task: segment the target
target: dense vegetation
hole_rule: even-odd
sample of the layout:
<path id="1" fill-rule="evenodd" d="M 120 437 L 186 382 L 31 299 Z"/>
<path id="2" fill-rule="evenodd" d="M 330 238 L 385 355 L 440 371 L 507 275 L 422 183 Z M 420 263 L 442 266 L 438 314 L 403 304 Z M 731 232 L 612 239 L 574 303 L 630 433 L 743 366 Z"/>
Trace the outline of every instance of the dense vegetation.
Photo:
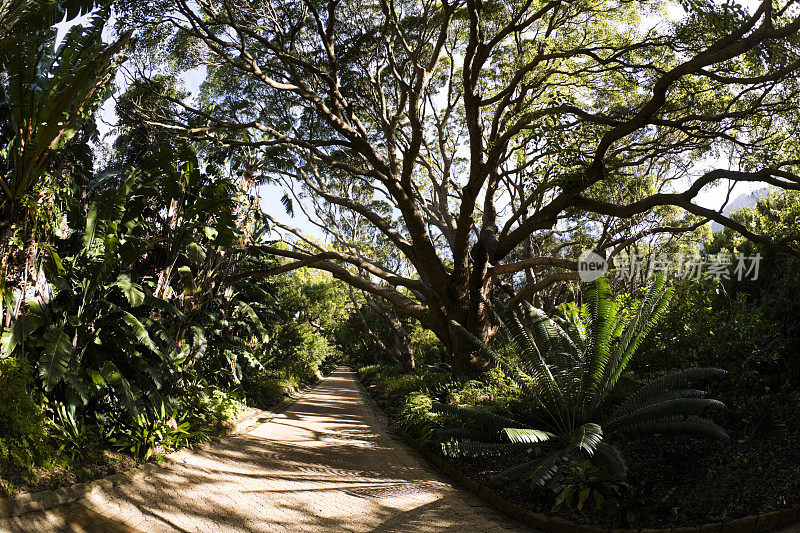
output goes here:
<path id="1" fill-rule="evenodd" d="M 250 407 L 269 408 L 342 362 L 352 366 L 403 433 L 531 509 L 614 526 L 681 525 L 723 520 L 800 503 L 800 386 L 799 197 L 797 114 L 800 21 L 793 3 L 682 2 L 677 19 L 666 2 L 494 2 L 384 2 L 295 0 L 236 2 L 121 0 L 0 0 L 0 491 L 5 494 L 84 481 L 216 436 Z M 637 254 L 649 259 L 760 257 L 759 275 L 650 276 L 647 268 L 625 277 L 622 261 Z M 755 206 L 727 215 L 693 202 L 707 187 L 762 181 L 775 189 Z M 264 210 L 259 195 L 265 185 L 280 189 L 282 210 L 309 220 L 314 237 Z M 578 264 L 584 250 L 594 250 L 611 269 L 607 276 L 582 284 Z M 116 117 L 111 132 L 100 134 L 112 107 Z M 203 78 L 193 96 L 185 86 L 193 75 Z M 675 20 L 650 28 L 650 20 L 668 15 Z M 725 168 L 706 170 L 726 153 Z M 724 230 L 710 233 L 712 219 Z"/>
<path id="2" fill-rule="evenodd" d="M 413 374 L 403 374 L 395 364 L 361 366 L 358 374 L 404 435 L 454 461 L 473 478 L 496 487 L 506 497 L 539 512 L 556 513 L 575 521 L 629 527 L 655 527 L 713 522 L 783 508 L 800 498 L 800 486 L 795 475 L 800 457 L 797 410 L 800 406 L 795 321 L 776 307 L 775 298 L 786 298 L 796 266 L 794 259 L 776 256 L 757 281 L 722 280 L 706 277 L 698 281 L 671 280 L 670 297 L 659 281 L 612 298 L 603 278 L 583 291 L 583 303 L 565 302 L 549 315 L 530 306 L 523 314 L 508 313 L 494 318 L 502 328 L 492 347 L 473 341 L 496 366 L 476 379 L 457 379 L 433 365 Z M 765 220 L 791 222 L 799 211 L 791 193 L 771 196 L 733 216 L 750 224 L 763 224 Z M 709 251 L 744 249 L 753 245 L 728 233 L 714 234 L 706 246 Z M 591 386 L 596 376 L 620 376 L 615 387 Z M 704 383 L 704 391 L 691 383 Z"/>
<path id="3" fill-rule="evenodd" d="M 57 47 L 53 19 L 76 16 L 76 5 L 18 2 L 19 11 L 4 11 L 2 109 L 3 149 L 0 161 L 8 187 L 3 200 L 2 345 L 0 357 L 0 446 L 2 490 L 53 485 L 82 479 L 131 463 L 120 451 L 138 461 L 154 453 L 208 439 L 228 421 L 241 415 L 246 404 L 269 407 L 337 361 L 334 332 L 344 315 L 345 293 L 341 285 L 322 273 L 299 271 L 289 278 L 250 277 L 246 273 L 275 267 L 278 262 L 258 249 L 267 228 L 251 193 L 252 183 L 229 172 L 224 156 L 199 156 L 198 146 L 121 119 L 112 151 L 102 159 L 93 158 L 92 143 L 100 142 L 93 112 L 107 91 L 118 45 L 104 45 L 100 36 L 110 11 L 96 10 L 85 26 L 74 25 Z M 116 101 L 119 116 L 142 92 L 134 85 Z M 27 132 L 40 143 L 35 147 L 19 138 Z M 15 42 L 21 48 L 9 56 Z"/>

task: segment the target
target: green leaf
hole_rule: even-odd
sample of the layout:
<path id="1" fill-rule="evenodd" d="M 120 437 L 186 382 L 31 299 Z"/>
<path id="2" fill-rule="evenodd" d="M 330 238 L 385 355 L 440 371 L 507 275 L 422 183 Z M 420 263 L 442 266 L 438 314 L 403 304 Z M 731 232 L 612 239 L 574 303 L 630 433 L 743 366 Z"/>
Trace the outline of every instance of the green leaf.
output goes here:
<path id="1" fill-rule="evenodd" d="M 44 316 L 36 314 L 28 314 L 17 318 L 14 323 L 13 327 L 10 332 L 4 332 L 2 342 L 2 356 L 7 357 L 11 355 L 17 346 L 21 345 L 25 340 L 45 322 Z"/>
<path id="2" fill-rule="evenodd" d="M 194 279 L 194 276 L 190 267 L 186 266 L 181 266 L 178 270 L 182 282 L 184 286 L 185 291 L 187 295 L 193 295 L 197 293 L 197 290 Z"/>
<path id="3" fill-rule="evenodd" d="M 504 428 L 503 431 L 512 443 L 526 443 L 531 444 L 540 443 L 549 440 L 554 434 L 544 431 L 531 429 L 515 428 Z"/>
<path id="4" fill-rule="evenodd" d="M 62 329 L 51 330 L 46 333 L 43 340 L 43 351 L 39 359 L 39 371 L 40 375 L 45 381 L 45 391 L 50 392 L 59 383 L 66 372 L 72 359 L 74 352 L 74 348 L 66 332 Z"/>
<path id="5" fill-rule="evenodd" d="M 146 328 L 135 316 L 128 312 L 123 312 L 123 320 L 129 325 L 135 336 L 138 343 L 148 348 L 157 354 L 160 354 L 160 350 L 156 344 L 152 340 Z"/>
<path id="6" fill-rule="evenodd" d="M 591 487 L 585 487 L 578 493 L 578 499 L 577 508 L 579 511 L 582 510 L 584 504 L 589 496 L 591 491 Z"/>
<path id="7" fill-rule="evenodd" d="M 119 287 L 133 308 L 137 307 L 143 303 L 145 298 L 145 294 L 140 285 L 133 283 L 129 274 L 120 274 L 113 286 Z"/>
<path id="8" fill-rule="evenodd" d="M 190 242 L 187 246 L 186 251 L 188 259 L 197 266 L 204 262 L 206 258 L 206 253 L 200 245 L 195 242 Z"/>

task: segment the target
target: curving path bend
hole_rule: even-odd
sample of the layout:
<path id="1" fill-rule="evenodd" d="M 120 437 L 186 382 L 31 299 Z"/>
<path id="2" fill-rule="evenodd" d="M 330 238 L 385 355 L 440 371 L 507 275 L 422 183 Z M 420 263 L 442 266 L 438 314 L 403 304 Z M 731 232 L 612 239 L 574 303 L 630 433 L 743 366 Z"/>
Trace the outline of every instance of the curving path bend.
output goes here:
<path id="1" fill-rule="evenodd" d="M 388 437 L 383 418 L 371 411 L 350 371 L 341 367 L 287 410 L 247 432 L 197 452 L 179 454 L 180 459 L 143 478 L 105 490 L 98 490 L 73 503 L 47 511 L 34 512 L 12 519 L 10 530 L 28 532 L 287 532 L 477 532 L 526 531 L 525 525 L 498 514 L 470 492 L 451 486 L 408 447 Z"/>

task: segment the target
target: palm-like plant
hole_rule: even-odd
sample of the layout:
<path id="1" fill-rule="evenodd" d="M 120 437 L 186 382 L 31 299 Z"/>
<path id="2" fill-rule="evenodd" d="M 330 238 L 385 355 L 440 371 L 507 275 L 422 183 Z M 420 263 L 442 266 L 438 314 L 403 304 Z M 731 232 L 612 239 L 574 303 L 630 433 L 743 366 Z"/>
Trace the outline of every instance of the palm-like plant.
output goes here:
<path id="1" fill-rule="evenodd" d="M 528 305 L 530 323 L 526 327 L 512 311 L 496 319 L 520 359 L 518 364 L 512 364 L 462 328 L 483 355 L 500 367 L 535 407 L 535 416 L 524 422 L 507 418 L 472 407 L 434 404 L 434 410 L 464 419 L 464 427 L 439 431 L 444 455 L 474 457 L 509 454 L 527 454 L 529 458 L 496 476 L 497 481 L 529 477 L 534 484 L 544 486 L 562 466 L 588 454 L 611 477 L 623 476 L 627 470 L 624 458 L 614 443 L 631 434 L 662 433 L 682 433 L 707 436 L 727 440 L 727 435 L 721 427 L 703 416 L 708 410 L 724 408 L 718 400 L 704 398 L 705 392 L 685 387 L 692 382 L 722 375 L 724 371 L 711 368 L 694 368 L 679 370 L 652 380 L 619 399 L 619 384 L 627 366 L 641 342 L 667 308 L 672 293 L 661 276 L 651 283 L 639 305 L 630 310 L 615 303 L 604 277 L 591 284 L 585 294 L 585 307 L 568 314 L 566 319 L 554 319 Z"/>

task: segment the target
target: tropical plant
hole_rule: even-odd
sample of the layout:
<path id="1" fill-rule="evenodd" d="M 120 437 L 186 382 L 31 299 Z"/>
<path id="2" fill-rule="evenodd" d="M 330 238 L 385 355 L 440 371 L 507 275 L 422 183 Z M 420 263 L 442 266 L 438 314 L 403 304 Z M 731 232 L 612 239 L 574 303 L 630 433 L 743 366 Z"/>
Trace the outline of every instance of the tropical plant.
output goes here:
<path id="1" fill-rule="evenodd" d="M 569 319 L 553 319 L 529 305 L 530 324 L 526 326 L 512 311 L 496 319 L 519 359 L 517 364 L 512 363 L 462 329 L 474 345 L 520 387 L 521 393 L 534 407 L 530 420 L 515 420 L 477 408 L 438 403 L 433 406 L 434 411 L 456 415 L 465 427 L 441 430 L 439 435 L 445 455 L 472 457 L 512 454 L 528 455 L 520 463 L 497 474 L 494 480 L 530 479 L 532 484 L 543 486 L 565 465 L 590 456 L 609 478 L 623 477 L 628 467 L 616 443 L 632 434 L 683 433 L 727 439 L 727 434 L 720 426 L 703 416 L 709 410 L 725 407 L 718 400 L 704 398 L 704 391 L 684 387 L 688 383 L 723 375 L 724 371 L 712 368 L 689 368 L 661 375 L 631 390 L 620 386 L 627 366 L 643 339 L 654 326 L 668 305 L 672 293 L 661 276 L 650 284 L 640 302 L 631 309 L 617 305 L 611 295 L 607 280 L 601 278 L 591 284 L 585 292 L 585 304 L 580 313 L 573 313 Z"/>
<path id="2" fill-rule="evenodd" d="M 57 402 L 53 407 L 53 418 L 49 422 L 49 438 L 58 445 L 58 454 L 68 454 L 73 461 L 77 458 L 82 458 L 91 438 L 90 428 L 84 419 L 76 415 L 76 408 L 74 404 L 65 405 Z"/>
<path id="3" fill-rule="evenodd" d="M 25 0 L 1 0 L 0 5 L 0 297 L 8 304 L 14 291 L 18 300 L 30 300 L 31 287 L 37 288 L 41 248 L 60 230 L 67 199 L 92 166 L 92 152 L 88 140 L 98 132 L 90 117 L 109 93 L 120 52 L 128 39 L 124 36 L 110 44 L 103 43 L 103 30 L 110 13 L 108 2 L 89 0 L 57 0 L 45 2 Z M 73 24 L 59 43 L 54 23 L 64 19 L 69 20 L 96 7 L 84 24 Z M 0 312 L 0 319 L 5 311 L 14 320 L 20 312 L 20 306 L 7 305 Z"/>
<path id="4" fill-rule="evenodd" d="M 135 458 L 143 460 L 149 459 L 158 447 L 169 448 L 184 446 L 193 441 L 209 439 L 207 428 L 193 428 L 186 416 L 179 416 L 175 409 L 168 411 L 163 402 L 159 407 L 149 412 L 138 413 L 134 418 L 126 419 L 122 416 L 107 417 L 105 421 L 107 425 L 106 430 L 109 442 L 116 448 L 131 453 Z"/>
<path id="5" fill-rule="evenodd" d="M 587 460 L 573 463 L 568 469 L 556 488 L 557 496 L 552 510 L 556 512 L 563 507 L 572 508 L 582 511 L 586 504 L 593 504 L 596 509 L 601 509 L 606 503 L 619 497 L 622 484 L 605 479 L 598 467 Z"/>

